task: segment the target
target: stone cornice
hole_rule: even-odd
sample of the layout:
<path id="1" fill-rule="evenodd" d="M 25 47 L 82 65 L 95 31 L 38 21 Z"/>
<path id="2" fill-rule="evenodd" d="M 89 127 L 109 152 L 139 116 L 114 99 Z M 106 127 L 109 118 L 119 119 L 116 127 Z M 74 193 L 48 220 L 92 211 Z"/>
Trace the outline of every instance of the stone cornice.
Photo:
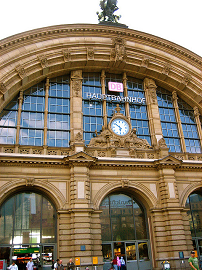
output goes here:
<path id="1" fill-rule="evenodd" d="M 89 167 L 92 169 L 101 169 L 105 168 L 115 170 L 131 170 L 135 169 L 140 170 L 157 170 L 165 168 L 172 168 L 177 171 L 189 170 L 197 170 L 201 171 L 202 167 L 202 161 L 195 162 L 191 161 L 181 161 L 174 158 L 170 156 L 164 159 L 155 160 L 133 159 L 130 160 L 128 159 L 124 161 L 123 159 L 117 160 L 109 159 L 103 160 L 105 159 L 100 159 L 94 158 L 82 152 L 71 156 L 65 157 L 58 159 L 45 159 L 38 157 L 38 158 L 10 156 L 1 156 L 0 161 L 0 166 L 18 166 L 41 167 L 55 167 L 55 166 L 64 168 L 68 168 L 72 166 L 82 166 Z M 168 158 L 171 157 L 171 159 Z"/>
<path id="2" fill-rule="evenodd" d="M 85 32 L 89 35 L 95 35 L 99 34 L 99 36 L 114 35 L 124 36 L 129 39 L 138 40 L 142 43 L 153 45 L 154 47 L 158 46 L 159 49 L 161 49 L 173 51 L 173 54 L 179 54 L 183 57 L 187 58 L 187 62 L 191 60 L 198 64 L 202 65 L 202 58 L 196 54 L 174 43 L 164 39 L 155 36 L 150 34 L 145 33 L 135 30 L 116 27 L 99 25 L 87 24 L 69 24 L 67 25 L 59 25 L 46 27 L 24 32 L 4 39 L 0 41 L 0 55 L 3 50 L 13 49 L 17 47 L 39 41 L 50 39 L 58 38 L 64 36 L 76 36 L 83 35 Z"/>

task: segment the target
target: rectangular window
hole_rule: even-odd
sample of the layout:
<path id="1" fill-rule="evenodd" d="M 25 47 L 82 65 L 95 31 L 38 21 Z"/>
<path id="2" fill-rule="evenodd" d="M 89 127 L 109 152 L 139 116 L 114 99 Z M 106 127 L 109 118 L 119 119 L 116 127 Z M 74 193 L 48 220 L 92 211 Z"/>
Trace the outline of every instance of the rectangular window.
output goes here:
<path id="1" fill-rule="evenodd" d="M 102 130 L 103 122 L 103 107 L 101 98 L 100 100 L 96 98 L 96 100 L 93 99 L 93 96 L 99 97 L 102 93 L 100 78 L 100 77 L 99 73 L 84 73 L 83 76 L 82 94 L 83 98 L 83 125 L 84 135 L 85 145 L 89 144 L 90 141 L 93 136 L 95 136 L 95 131 L 96 129 L 98 133 Z"/>
<path id="2" fill-rule="evenodd" d="M 48 129 L 47 134 L 47 142 L 48 146 L 55 147 L 69 147 L 70 131 L 70 95 L 69 76 L 62 76 L 60 77 L 54 78 L 50 80 L 50 84 L 48 104 L 48 120 L 47 125 Z"/>
<path id="3" fill-rule="evenodd" d="M 157 91 L 157 98 L 161 123 L 162 130 L 163 136 L 165 140 L 170 152 L 181 152 L 180 137 L 179 139 L 178 128 L 177 123 L 175 115 L 175 110 L 173 106 L 172 98 L 172 94 L 164 89 L 158 88 Z"/>
<path id="4" fill-rule="evenodd" d="M 131 122 L 132 128 L 135 128 L 137 136 L 142 139 L 145 139 L 151 144 L 150 132 L 149 127 L 149 123 L 147 113 L 147 109 L 145 101 L 141 104 L 139 104 L 129 103 Z M 128 93 L 128 97 L 145 99 L 145 94 L 143 88 L 142 82 L 138 80 L 134 80 L 134 79 L 129 77 L 127 83 Z"/>

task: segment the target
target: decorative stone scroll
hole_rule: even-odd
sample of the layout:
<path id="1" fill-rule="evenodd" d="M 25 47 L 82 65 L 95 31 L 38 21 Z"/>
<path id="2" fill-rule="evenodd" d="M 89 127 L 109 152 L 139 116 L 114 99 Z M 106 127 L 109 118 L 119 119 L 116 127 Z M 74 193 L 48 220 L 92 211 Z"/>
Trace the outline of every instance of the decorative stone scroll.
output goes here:
<path id="1" fill-rule="evenodd" d="M 95 52 L 94 54 L 94 48 L 87 48 L 87 60 L 94 60 L 94 56 Z"/>
<path id="2" fill-rule="evenodd" d="M 148 67 L 150 61 L 150 58 L 146 56 L 144 56 L 142 60 L 141 67 L 145 68 L 149 68 Z"/>
<path id="3" fill-rule="evenodd" d="M 171 69 L 171 65 L 168 63 L 166 63 L 163 68 L 162 73 L 164 75 L 168 76 Z"/>
<path id="4" fill-rule="evenodd" d="M 78 142 L 83 142 L 83 137 L 81 132 L 78 132 L 75 137 L 75 141 Z"/>
<path id="5" fill-rule="evenodd" d="M 26 180 L 25 178 L 26 186 L 34 186 L 35 180 L 34 178 L 27 178 Z"/>
<path id="6" fill-rule="evenodd" d="M 69 49 L 65 50 L 62 51 L 64 59 L 64 62 L 69 62 L 71 59 L 71 54 Z"/>

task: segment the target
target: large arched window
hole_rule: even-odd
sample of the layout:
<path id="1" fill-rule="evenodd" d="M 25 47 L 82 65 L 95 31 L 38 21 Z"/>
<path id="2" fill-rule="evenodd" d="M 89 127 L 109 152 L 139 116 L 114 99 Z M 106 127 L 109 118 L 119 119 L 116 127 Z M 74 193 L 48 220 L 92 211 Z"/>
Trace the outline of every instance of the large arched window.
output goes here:
<path id="1" fill-rule="evenodd" d="M 106 197 L 101 203 L 100 210 L 102 210 L 101 219 L 102 241 L 121 241 L 143 239 L 147 239 L 147 232 L 145 218 L 145 213 L 143 207 L 133 199 L 127 195 L 121 194 L 114 194 Z"/>
<path id="2" fill-rule="evenodd" d="M 9 245 L 22 245 L 49 243 L 56 243 L 56 210 L 52 203 L 47 199 L 43 196 L 39 194 L 30 192 L 23 192 L 15 195 L 8 200 L 2 205 L 0 207 L 0 244 Z"/>

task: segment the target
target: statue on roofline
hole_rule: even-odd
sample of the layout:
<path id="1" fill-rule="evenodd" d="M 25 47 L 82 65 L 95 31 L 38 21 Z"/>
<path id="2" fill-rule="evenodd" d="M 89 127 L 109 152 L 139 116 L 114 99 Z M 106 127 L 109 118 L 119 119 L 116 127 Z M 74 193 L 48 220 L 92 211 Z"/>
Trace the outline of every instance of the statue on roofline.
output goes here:
<path id="1" fill-rule="evenodd" d="M 101 0 L 100 3 L 100 7 L 102 11 L 100 12 L 101 13 L 97 12 L 99 22 L 110 22 L 117 23 L 118 21 L 121 17 L 120 15 L 116 15 L 113 13 L 119 9 L 117 6 L 117 0 Z"/>

